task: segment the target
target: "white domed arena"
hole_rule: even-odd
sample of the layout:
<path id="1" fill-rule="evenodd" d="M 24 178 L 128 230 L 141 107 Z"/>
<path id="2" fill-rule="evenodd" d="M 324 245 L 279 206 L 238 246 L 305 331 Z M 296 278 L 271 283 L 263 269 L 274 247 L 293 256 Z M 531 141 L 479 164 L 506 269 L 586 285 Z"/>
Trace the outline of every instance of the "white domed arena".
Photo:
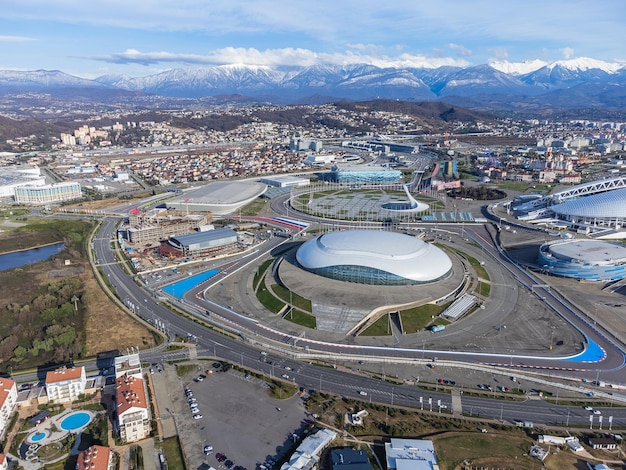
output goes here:
<path id="1" fill-rule="evenodd" d="M 437 247 L 412 236 L 393 232 L 370 230 L 349 230 L 324 234 L 306 242 L 296 252 L 296 260 L 303 269 L 327 278 L 362 284 L 396 286 L 432 283 L 447 278 L 452 272 L 452 262 L 446 253 Z"/>

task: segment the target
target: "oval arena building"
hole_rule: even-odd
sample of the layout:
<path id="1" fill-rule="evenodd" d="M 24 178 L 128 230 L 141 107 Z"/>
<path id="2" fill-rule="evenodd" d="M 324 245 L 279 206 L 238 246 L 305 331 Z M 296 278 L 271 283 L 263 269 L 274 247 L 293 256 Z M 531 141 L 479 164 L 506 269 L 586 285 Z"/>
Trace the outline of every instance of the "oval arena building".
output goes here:
<path id="1" fill-rule="evenodd" d="M 452 262 L 444 251 L 413 236 L 393 232 L 372 230 L 348 230 L 324 234 L 306 242 L 296 252 L 296 260 L 303 269 L 331 279 L 363 284 L 395 286 L 425 284 L 447 278 L 452 272 Z"/>

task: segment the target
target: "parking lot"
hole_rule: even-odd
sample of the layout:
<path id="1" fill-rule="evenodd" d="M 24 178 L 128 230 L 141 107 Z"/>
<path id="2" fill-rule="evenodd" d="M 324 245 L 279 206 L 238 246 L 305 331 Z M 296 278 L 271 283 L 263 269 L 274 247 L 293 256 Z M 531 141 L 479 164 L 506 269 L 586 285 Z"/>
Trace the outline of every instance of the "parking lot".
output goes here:
<path id="1" fill-rule="evenodd" d="M 201 381 L 193 380 L 207 369 L 216 370 L 211 363 L 202 363 L 202 369 L 173 384 L 175 374 L 168 374 L 172 389 L 169 393 L 176 410 L 176 423 L 185 454 L 192 468 L 197 468 L 204 463 L 221 470 L 227 470 L 226 460 L 232 461 L 232 470 L 253 469 L 270 459 L 277 461 L 290 451 L 294 441 L 305 426 L 306 415 L 301 399 L 297 395 L 284 401 L 269 397 L 266 383 L 253 377 L 249 377 L 238 371 L 231 369 L 226 372 L 218 371 L 208 375 Z M 206 445 L 213 447 L 212 453 L 206 457 L 203 451 Z M 219 463 L 217 458 L 218 454 L 223 454 L 228 458 Z M 191 391 L 193 395 L 185 394 L 185 387 Z M 195 411 L 191 410 L 190 404 L 197 405 Z M 192 418 L 194 414 L 203 416 L 197 419 Z M 188 402 L 193 397 L 193 404 Z"/>

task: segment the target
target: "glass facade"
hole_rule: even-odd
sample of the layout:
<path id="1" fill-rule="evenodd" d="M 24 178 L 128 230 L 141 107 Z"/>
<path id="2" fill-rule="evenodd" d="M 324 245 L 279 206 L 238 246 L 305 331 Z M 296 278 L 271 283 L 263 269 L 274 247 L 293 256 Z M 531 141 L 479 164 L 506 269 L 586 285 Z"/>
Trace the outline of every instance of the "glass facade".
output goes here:
<path id="1" fill-rule="evenodd" d="M 370 267 L 354 265 L 336 265 L 321 268 L 307 269 L 311 272 L 327 278 L 349 282 L 372 285 L 393 286 L 398 286 L 424 284 L 437 281 L 446 277 L 451 273 L 449 272 L 439 278 L 424 282 L 415 281 L 389 272 Z"/>

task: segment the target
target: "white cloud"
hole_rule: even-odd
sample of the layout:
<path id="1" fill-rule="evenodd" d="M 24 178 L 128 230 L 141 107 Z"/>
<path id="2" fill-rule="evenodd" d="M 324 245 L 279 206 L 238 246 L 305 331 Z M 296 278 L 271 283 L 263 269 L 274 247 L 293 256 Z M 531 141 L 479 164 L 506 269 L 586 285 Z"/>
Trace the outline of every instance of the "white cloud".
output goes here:
<path id="1" fill-rule="evenodd" d="M 468 57 L 472 55 L 472 51 L 464 47 L 464 46 L 453 43 L 449 43 L 448 46 L 449 48 L 457 51 L 457 56 L 460 57 Z"/>
<path id="2" fill-rule="evenodd" d="M 144 52 L 134 49 L 129 49 L 123 52 L 105 56 L 93 56 L 88 58 L 95 60 L 120 64 L 138 64 L 147 66 L 161 63 L 206 65 L 241 64 L 263 66 L 310 66 L 316 64 L 324 64 L 343 65 L 361 63 L 371 64 L 380 67 L 438 67 L 443 65 L 464 66 L 468 65 L 468 61 L 447 57 L 428 57 L 424 55 L 404 53 L 393 56 L 386 54 L 371 53 L 373 48 L 363 48 L 367 53 L 348 51 L 337 53 L 321 53 L 301 48 L 283 48 L 259 50 L 254 48 L 243 48 L 227 47 L 214 50 L 204 55 L 196 54 L 181 54 L 164 51 L 158 52 Z"/>
<path id="3" fill-rule="evenodd" d="M 494 55 L 496 59 L 501 60 L 503 61 L 508 59 L 509 58 L 509 54 L 506 48 L 502 47 L 494 47 L 488 49 L 489 52 Z"/>
<path id="4" fill-rule="evenodd" d="M 566 48 L 562 48 L 560 51 L 565 59 L 571 59 L 575 57 L 574 53 L 574 49 L 569 47 L 564 47 Z"/>
<path id="5" fill-rule="evenodd" d="M 29 37 L 20 36 L 0 35 L 0 36 L 0 42 L 24 42 L 33 41 L 36 39 Z"/>

